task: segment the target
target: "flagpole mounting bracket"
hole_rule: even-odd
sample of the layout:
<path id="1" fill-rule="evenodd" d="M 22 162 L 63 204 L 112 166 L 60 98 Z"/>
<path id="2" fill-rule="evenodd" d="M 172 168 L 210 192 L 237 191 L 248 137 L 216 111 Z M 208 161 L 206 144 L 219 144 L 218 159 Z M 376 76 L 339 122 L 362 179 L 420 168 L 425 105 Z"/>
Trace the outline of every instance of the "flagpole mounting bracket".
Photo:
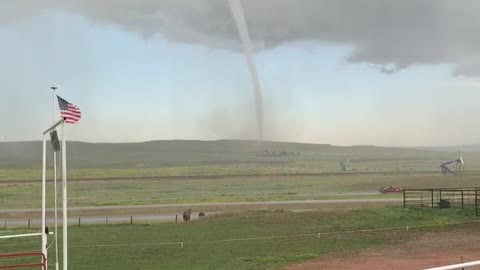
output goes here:
<path id="1" fill-rule="evenodd" d="M 56 127 L 60 125 L 66 121 L 66 118 L 63 118 L 57 122 L 49 128 L 43 132 L 43 136 L 44 135 L 55 129 Z"/>

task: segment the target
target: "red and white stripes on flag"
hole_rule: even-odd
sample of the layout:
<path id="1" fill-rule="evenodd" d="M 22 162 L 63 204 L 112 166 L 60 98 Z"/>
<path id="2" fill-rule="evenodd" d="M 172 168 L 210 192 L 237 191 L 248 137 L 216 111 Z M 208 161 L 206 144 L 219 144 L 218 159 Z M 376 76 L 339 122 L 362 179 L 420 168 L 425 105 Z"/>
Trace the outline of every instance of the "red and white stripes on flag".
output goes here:
<path id="1" fill-rule="evenodd" d="M 71 103 L 68 102 L 62 98 L 57 95 L 59 105 L 61 112 L 61 117 L 65 119 L 65 123 L 72 124 L 74 124 L 78 122 L 81 118 L 81 112 L 79 108 L 75 105 Z"/>

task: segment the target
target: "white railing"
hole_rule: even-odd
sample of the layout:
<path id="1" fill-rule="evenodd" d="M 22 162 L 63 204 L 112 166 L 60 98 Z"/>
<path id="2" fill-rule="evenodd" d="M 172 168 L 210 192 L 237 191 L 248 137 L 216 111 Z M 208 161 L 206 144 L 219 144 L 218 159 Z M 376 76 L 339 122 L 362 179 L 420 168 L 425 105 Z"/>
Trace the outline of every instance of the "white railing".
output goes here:
<path id="1" fill-rule="evenodd" d="M 454 270 L 467 268 L 469 267 L 480 266 L 480 261 L 472 261 L 474 262 L 470 262 L 458 264 L 453 265 L 445 266 L 438 267 L 425 269 L 426 270 Z"/>
<path id="2" fill-rule="evenodd" d="M 9 235 L 4 235 L 0 236 L 0 239 L 8 239 L 15 238 L 28 237 L 41 236 L 44 234 L 40 232 L 41 233 L 31 233 L 25 234 Z M 52 234 L 54 233 L 50 233 L 48 234 Z"/>

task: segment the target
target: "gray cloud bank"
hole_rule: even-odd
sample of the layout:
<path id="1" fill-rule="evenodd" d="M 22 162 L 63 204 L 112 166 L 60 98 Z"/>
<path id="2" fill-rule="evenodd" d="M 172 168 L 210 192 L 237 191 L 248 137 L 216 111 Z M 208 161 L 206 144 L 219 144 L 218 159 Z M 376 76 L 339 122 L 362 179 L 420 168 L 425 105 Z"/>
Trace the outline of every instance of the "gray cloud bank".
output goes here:
<path id="1" fill-rule="evenodd" d="M 414 65 L 452 64 L 456 75 L 476 76 L 480 75 L 480 29 L 480 1 L 415 0 L 242 0 L 251 37 L 257 49 L 269 49 L 286 44 L 299 41 L 330 43 L 352 47 L 352 52 L 346 59 L 352 63 L 368 63 L 381 72 L 389 74 Z M 13 1 L 1 0 L 0 5 L 0 23 L 6 23 L 32 16 L 43 10 L 58 9 L 86 17 L 96 23 L 105 24 L 112 24 L 146 38 L 158 35 L 171 41 L 203 45 L 211 48 L 229 50 L 239 52 L 241 48 L 237 31 L 226 0 L 43 0 L 21 0 Z"/>

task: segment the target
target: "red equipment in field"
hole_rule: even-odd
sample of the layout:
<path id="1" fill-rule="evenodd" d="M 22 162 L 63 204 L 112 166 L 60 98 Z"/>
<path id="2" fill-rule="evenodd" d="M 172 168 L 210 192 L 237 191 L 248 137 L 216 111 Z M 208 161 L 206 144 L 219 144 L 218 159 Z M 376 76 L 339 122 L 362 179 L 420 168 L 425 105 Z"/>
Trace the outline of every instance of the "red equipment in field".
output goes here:
<path id="1" fill-rule="evenodd" d="M 389 186 L 387 187 L 381 187 L 380 190 L 381 193 L 398 192 L 402 192 L 402 188 L 398 187 Z"/>

